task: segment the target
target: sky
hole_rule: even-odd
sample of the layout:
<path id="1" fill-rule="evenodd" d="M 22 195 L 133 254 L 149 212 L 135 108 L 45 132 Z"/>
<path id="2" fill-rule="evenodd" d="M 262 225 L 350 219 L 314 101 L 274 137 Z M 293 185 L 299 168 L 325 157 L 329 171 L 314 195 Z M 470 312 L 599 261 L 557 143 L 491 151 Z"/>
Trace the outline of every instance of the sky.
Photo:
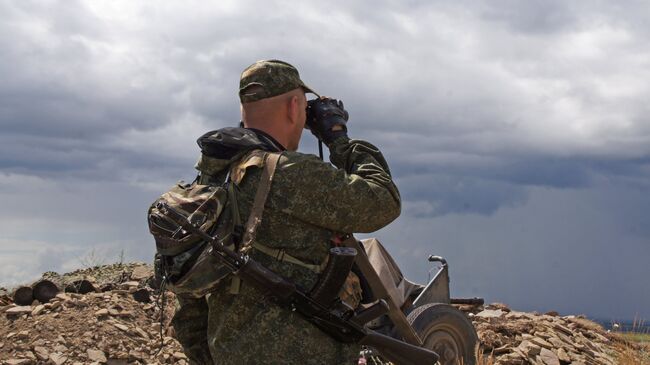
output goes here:
<path id="1" fill-rule="evenodd" d="M 607 320 L 650 318 L 650 87 L 650 3 L 643 1 L 410 1 L 304 2 L 274 1 L 0 1 L 0 240 L 0 285 L 11 286 L 36 279 L 44 271 L 64 272 L 91 264 L 130 260 L 150 261 L 155 247 L 146 227 L 146 209 L 155 198 L 180 179 L 193 180 L 199 150 L 195 141 L 204 132 L 239 123 L 238 79 L 242 70 L 256 60 L 278 58 L 296 65 L 304 81 L 321 94 L 343 99 L 350 114 L 349 135 L 377 144 L 386 157 L 403 200 L 402 214 L 395 222 L 375 233 L 412 281 L 425 282 L 431 266 L 425 259 L 433 253 L 449 260 L 452 297 L 483 297 L 488 302 L 503 302 L 518 310 L 580 314 Z M 318 153 L 312 136 L 304 133 L 300 151 Z"/>

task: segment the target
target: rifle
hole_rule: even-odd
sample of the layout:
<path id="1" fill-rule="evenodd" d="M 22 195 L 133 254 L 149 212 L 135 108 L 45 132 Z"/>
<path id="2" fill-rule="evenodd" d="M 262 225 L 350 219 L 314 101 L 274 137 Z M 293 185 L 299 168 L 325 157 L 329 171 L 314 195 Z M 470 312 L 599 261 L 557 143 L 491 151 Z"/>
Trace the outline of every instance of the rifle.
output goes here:
<path id="1" fill-rule="evenodd" d="M 181 213 L 164 202 L 158 202 L 156 208 L 184 230 L 200 237 L 210 244 L 210 253 L 218 258 L 236 275 L 268 296 L 276 303 L 299 313 L 307 320 L 326 333 L 339 341 L 348 343 L 352 342 L 372 347 L 388 360 L 396 364 L 407 365 L 435 364 L 439 358 L 436 353 L 427 349 L 415 346 L 391 337 L 378 333 L 363 326 L 364 321 L 355 317 L 353 310 L 331 310 L 324 305 L 314 300 L 295 284 L 263 266 L 245 254 L 235 252 L 227 248 L 214 237 L 201 230 L 199 226 L 191 222 Z"/>

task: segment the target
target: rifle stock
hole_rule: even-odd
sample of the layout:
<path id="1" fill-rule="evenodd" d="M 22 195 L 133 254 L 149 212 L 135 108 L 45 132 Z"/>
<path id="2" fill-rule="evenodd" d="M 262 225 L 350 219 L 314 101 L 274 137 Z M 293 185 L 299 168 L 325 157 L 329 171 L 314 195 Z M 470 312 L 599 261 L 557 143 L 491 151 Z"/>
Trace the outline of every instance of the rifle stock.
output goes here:
<path id="1" fill-rule="evenodd" d="M 334 338 L 342 342 L 353 342 L 363 345 L 371 346 L 387 359 L 399 365 L 408 365 L 435 364 L 439 356 L 433 351 L 412 345 L 388 336 L 383 335 L 357 324 L 354 319 L 352 310 L 346 313 L 334 311 L 315 301 L 291 282 L 260 264 L 246 255 L 234 252 L 222 245 L 216 238 L 209 235 L 190 222 L 180 213 L 163 202 L 159 202 L 157 208 L 180 226 L 187 231 L 197 235 L 211 244 L 211 252 L 244 281 L 254 286 L 280 304 L 298 312 L 307 320 Z"/>

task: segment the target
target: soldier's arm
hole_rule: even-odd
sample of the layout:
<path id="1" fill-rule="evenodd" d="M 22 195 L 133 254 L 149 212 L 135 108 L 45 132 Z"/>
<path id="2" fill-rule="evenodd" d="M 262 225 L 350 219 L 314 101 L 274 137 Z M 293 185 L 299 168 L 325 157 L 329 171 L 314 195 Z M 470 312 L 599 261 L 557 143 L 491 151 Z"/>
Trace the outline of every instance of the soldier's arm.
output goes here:
<path id="1" fill-rule="evenodd" d="M 306 222 L 339 232 L 371 232 L 381 228 L 400 216 L 400 198 L 398 190 L 392 180 L 388 166 L 381 152 L 374 146 L 368 142 L 341 137 L 330 145 L 330 160 L 335 167 L 311 155 L 291 154 L 281 160 L 276 177 L 279 181 L 273 181 L 283 187 L 275 191 L 284 195 L 279 199 L 282 211 Z"/>

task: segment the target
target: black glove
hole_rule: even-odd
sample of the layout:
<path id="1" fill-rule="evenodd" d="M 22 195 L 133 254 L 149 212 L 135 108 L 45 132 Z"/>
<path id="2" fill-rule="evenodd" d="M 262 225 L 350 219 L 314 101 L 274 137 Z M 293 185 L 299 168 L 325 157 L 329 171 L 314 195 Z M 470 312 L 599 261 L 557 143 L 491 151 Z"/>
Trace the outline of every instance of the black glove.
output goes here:
<path id="1" fill-rule="evenodd" d="M 320 98 L 308 101 L 306 116 L 306 127 L 311 131 L 314 136 L 328 145 L 338 138 L 343 136 L 347 136 L 347 129 L 346 125 L 349 115 L 345 109 L 342 101 L 326 97 L 320 97 Z M 341 126 L 341 129 L 335 130 L 331 130 L 336 126 Z"/>

